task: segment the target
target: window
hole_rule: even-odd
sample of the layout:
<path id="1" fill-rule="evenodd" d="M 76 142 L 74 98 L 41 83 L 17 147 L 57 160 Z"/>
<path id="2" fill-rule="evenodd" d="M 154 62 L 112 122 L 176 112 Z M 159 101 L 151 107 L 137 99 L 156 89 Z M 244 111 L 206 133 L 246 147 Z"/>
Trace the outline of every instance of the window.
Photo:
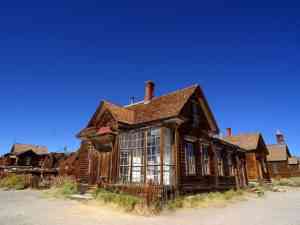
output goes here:
<path id="1" fill-rule="evenodd" d="M 174 172 L 175 170 L 174 157 L 172 153 L 173 134 L 171 129 L 167 128 L 165 128 L 164 131 L 164 156 L 163 175 L 163 180 L 165 185 L 172 185 L 174 182 L 175 173 Z"/>
<path id="2" fill-rule="evenodd" d="M 147 174 L 146 178 L 148 182 L 153 182 L 151 183 L 159 184 L 160 182 L 160 129 L 158 128 L 152 128 L 148 130 L 147 135 Z"/>
<path id="3" fill-rule="evenodd" d="M 25 164 L 26 166 L 30 166 L 31 164 L 31 157 L 29 156 L 25 158 Z"/>
<path id="4" fill-rule="evenodd" d="M 234 169 L 232 157 L 232 153 L 230 151 L 227 155 L 227 159 L 229 174 L 229 176 L 234 176 Z"/>
<path id="5" fill-rule="evenodd" d="M 208 175 L 210 174 L 209 161 L 209 156 L 208 145 L 206 144 L 202 144 L 200 145 L 201 149 L 201 160 L 202 170 L 202 174 L 203 176 Z"/>
<path id="6" fill-rule="evenodd" d="M 136 131 L 125 133 L 120 135 L 120 181 L 123 183 L 127 183 L 131 182 L 138 183 L 143 182 L 144 178 L 143 170 L 144 154 L 144 137 L 145 133 L 141 130 L 142 131 Z"/>
<path id="7" fill-rule="evenodd" d="M 120 152 L 120 174 L 121 182 L 124 183 L 129 183 L 130 181 L 130 155 L 129 151 L 123 150 L 121 151 Z"/>
<path id="8" fill-rule="evenodd" d="M 223 156 L 221 150 L 217 150 L 216 153 L 217 161 L 218 171 L 218 175 L 220 176 L 224 176 L 224 167 Z"/>
<path id="9" fill-rule="evenodd" d="M 119 181 L 122 183 L 145 183 L 145 176 L 147 182 L 151 182 L 156 184 L 160 184 L 160 165 L 161 167 L 160 158 L 160 128 L 152 128 L 148 129 L 143 129 L 126 132 L 120 135 L 120 168 Z M 145 160 L 147 160 L 146 166 L 147 164 L 146 175 L 145 172 Z M 148 137 L 145 139 L 146 135 Z"/>
<path id="10" fill-rule="evenodd" d="M 194 147 L 194 143 L 190 142 L 186 142 L 185 145 L 185 150 L 186 168 L 186 175 L 195 175 L 196 173 L 196 165 L 195 156 Z"/>

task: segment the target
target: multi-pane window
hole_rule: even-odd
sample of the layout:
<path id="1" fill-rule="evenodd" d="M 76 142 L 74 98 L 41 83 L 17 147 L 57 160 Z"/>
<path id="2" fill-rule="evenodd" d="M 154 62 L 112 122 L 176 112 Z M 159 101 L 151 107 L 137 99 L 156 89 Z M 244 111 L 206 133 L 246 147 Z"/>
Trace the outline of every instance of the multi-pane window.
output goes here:
<path id="1" fill-rule="evenodd" d="M 217 161 L 218 171 L 218 175 L 220 176 L 224 176 L 224 164 L 221 150 L 217 150 L 216 153 Z"/>
<path id="2" fill-rule="evenodd" d="M 172 147 L 173 137 L 172 130 L 168 128 L 165 128 L 164 131 L 164 155 L 163 176 L 163 180 L 165 185 L 170 185 L 174 183 L 174 181 L 173 183 L 175 175 L 174 171 L 175 171 L 174 157 L 172 153 Z"/>
<path id="3" fill-rule="evenodd" d="M 143 182 L 144 177 L 143 173 L 144 151 L 144 136 L 145 134 L 143 130 L 136 131 L 125 133 L 120 135 L 120 181 L 123 183 L 127 183 L 131 182 L 138 183 Z"/>
<path id="4" fill-rule="evenodd" d="M 196 173 L 196 162 L 195 158 L 194 143 L 192 142 L 185 142 L 185 152 L 186 170 L 186 175 L 195 175 Z"/>
<path id="5" fill-rule="evenodd" d="M 146 177 L 147 181 L 157 184 L 161 183 L 160 182 L 160 129 L 158 128 L 151 128 L 147 133 L 147 175 Z"/>
<path id="6" fill-rule="evenodd" d="M 130 157 L 131 159 L 130 154 L 128 150 L 124 150 L 120 151 L 120 178 L 122 183 L 129 183 L 130 181 L 130 166 L 131 162 Z"/>
<path id="7" fill-rule="evenodd" d="M 211 174 L 210 173 L 209 160 L 209 156 L 208 145 L 204 144 L 202 144 L 200 145 L 201 151 L 201 160 L 202 170 L 202 174 L 203 176 Z"/>
<path id="8" fill-rule="evenodd" d="M 161 177 L 160 136 L 161 128 L 150 128 L 148 129 L 142 129 L 131 131 L 125 132 L 120 135 L 120 179 L 119 179 L 121 183 L 139 183 L 150 182 L 156 184 L 160 184 Z M 165 172 L 164 179 L 166 186 L 171 182 L 171 178 L 173 162 L 170 158 L 172 158 L 171 151 L 170 141 L 167 137 L 165 140 L 165 151 L 164 156 L 165 158 L 163 167 Z M 171 138 L 171 135 L 165 135 Z M 167 132 L 168 129 L 163 129 Z"/>

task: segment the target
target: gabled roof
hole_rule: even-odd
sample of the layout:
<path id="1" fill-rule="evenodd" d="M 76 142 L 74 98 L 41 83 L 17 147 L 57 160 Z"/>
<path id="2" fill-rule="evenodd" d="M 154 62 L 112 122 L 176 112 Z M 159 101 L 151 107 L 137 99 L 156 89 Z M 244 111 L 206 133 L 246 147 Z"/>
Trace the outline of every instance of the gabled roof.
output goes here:
<path id="1" fill-rule="evenodd" d="M 96 112 L 92 118 L 89 123 L 90 124 L 96 119 L 99 117 L 102 110 L 108 110 L 112 115 L 116 121 L 125 123 L 130 124 L 134 123 L 134 112 L 123 107 L 112 103 L 107 101 L 101 101 L 99 106 Z"/>
<path id="2" fill-rule="evenodd" d="M 185 104 L 188 100 L 195 92 L 198 86 L 194 85 L 189 87 L 169 93 L 165 95 L 153 98 L 149 103 L 145 104 L 142 102 L 138 104 L 129 105 L 126 108 L 135 112 L 135 123 L 143 123 L 162 119 L 171 117 L 178 116 Z"/>
<path id="3" fill-rule="evenodd" d="M 287 158 L 292 156 L 291 155 L 289 151 L 288 146 L 285 144 L 274 144 L 272 145 L 267 145 L 267 147 L 270 153 L 268 157 L 267 158 L 268 161 L 285 161 L 289 159 Z"/>
<path id="4" fill-rule="evenodd" d="M 163 95 L 164 96 L 155 97 L 148 103 L 141 102 L 137 103 L 127 106 L 120 106 L 106 101 L 102 101 L 99 106 L 96 112 L 93 116 L 89 123 L 88 127 L 93 127 L 91 126 L 96 125 L 92 123 L 100 117 L 102 112 L 106 109 L 110 112 L 116 121 L 124 123 L 131 125 L 145 123 L 174 117 L 179 116 L 183 108 L 188 101 L 191 97 L 197 91 L 200 93 L 202 106 L 205 110 L 206 115 L 209 119 L 210 125 L 218 132 L 217 124 L 213 115 L 210 109 L 206 99 L 199 85 L 192 85 L 192 86 Z"/>
<path id="5" fill-rule="evenodd" d="M 28 144 L 15 144 L 12 146 L 11 153 L 11 154 L 15 155 L 19 155 L 24 153 L 28 151 L 31 151 L 39 155 L 48 154 L 48 150 L 47 147 L 43 146 L 34 145 Z"/>
<path id="6" fill-rule="evenodd" d="M 289 159 L 288 157 L 288 164 L 291 165 L 295 165 L 299 164 L 298 158 L 294 157 L 290 157 Z"/>
<path id="7" fill-rule="evenodd" d="M 246 133 L 248 134 L 243 134 L 232 136 L 230 136 L 224 137 L 224 140 L 228 142 L 238 146 L 248 151 L 252 151 L 257 149 L 261 137 L 262 137 L 260 133 Z"/>

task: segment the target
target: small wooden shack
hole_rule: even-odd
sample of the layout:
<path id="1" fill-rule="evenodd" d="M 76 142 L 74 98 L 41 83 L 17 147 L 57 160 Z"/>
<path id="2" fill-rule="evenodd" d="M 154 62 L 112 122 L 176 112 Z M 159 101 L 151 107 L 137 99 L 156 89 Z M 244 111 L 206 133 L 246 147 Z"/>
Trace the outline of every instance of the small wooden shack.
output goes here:
<path id="1" fill-rule="evenodd" d="M 223 139 L 242 148 L 246 150 L 246 164 L 247 170 L 248 180 L 252 182 L 260 182 L 270 183 L 271 181 L 269 170 L 267 164 L 267 156 L 270 155 L 262 135 L 259 133 L 249 133 L 241 134 L 233 136 L 231 128 L 227 128 L 227 136 Z"/>
<path id="2" fill-rule="evenodd" d="M 130 193 L 143 193 L 143 188 L 151 184 L 157 186 L 162 193 L 181 193 L 220 190 L 243 187 L 248 184 L 245 165 L 245 151 L 241 148 L 218 138 L 219 128 L 202 90 L 197 84 L 159 97 L 154 97 L 154 83 L 150 81 L 146 83 L 144 100 L 125 106 L 114 104 L 106 101 L 102 101 L 87 125 L 77 136 L 81 141 L 81 146 L 78 152 L 79 162 L 79 180 L 82 188 L 95 185 L 118 188 L 125 190 L 137 190 Z"/>
<path id="3" fill-rule="evenodd" d="M 27 167 L 25 166 L 32 167 L 41 167 L 43 161 L 46 157 L 48 153 L 48 151 L 47 147 L 35 145 L 27 144 L 14 144 L 11 149 L 10 153 L 9 153 L 5 155 L 6 159 L 6 166 L 20 166 Z"/>
<path id="4" fill-rule="evenodd" d="M 267 159 L 268 161 L 268 165 L 270 173 L 272 178 L 289 178 L 291 175 L 289 168 L 289 164 L 288 160 L 291 156 L 288 146 L 285 142 L 284 135 L 279 131 L 278 130 L 276 134 L 277 144 L 267 145 L 268 149 L 270 153 Z"/>

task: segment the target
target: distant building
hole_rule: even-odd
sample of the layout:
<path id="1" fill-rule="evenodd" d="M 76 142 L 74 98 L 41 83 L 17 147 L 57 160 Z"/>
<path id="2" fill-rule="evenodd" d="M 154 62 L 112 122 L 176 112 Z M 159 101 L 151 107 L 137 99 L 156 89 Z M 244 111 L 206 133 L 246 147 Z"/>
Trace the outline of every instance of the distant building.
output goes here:
<path id="1" fill-rule="evenodd" d="M 292 157 L 287 144 L 286 144 L 283 133 L 277 130 L 276 135 L 277 144 L 267 145 L 268 149 L 270 153 L 268 157 L 267 156 L 269 170 L 272 178 L 287 178 L 291 176 L 291 173 L 289 169 L 289 158 L 291 158 Z"/>
<path id="2" fill-rule="evenodd" d="M 27 144 L 14 144 L 11 149 L 9 153 L 4 156 L 6 160 L 5 161 L 5 165 L 8 166 L 24 166 L 37 167 L 41 167 L 42 165 L 42 161 L 44 160 L 48 153 L 48 151 L 47 147 L 43 146 Z"/>
<path id="3" fill-rule="evenodd" d="M 269 170 L 267 164 L 267 156 L 270 155 L 262 135 L 259 133 L 248 133 L 236 135 L 232 135 L 231 128 L 227 128 L 227 136 L 223 139 L 242 148 L 246 150 L 246 164 L 248 180 L 252 182 L 264 182 L 268 183 L 272 181 L 271 180 Z"/>

